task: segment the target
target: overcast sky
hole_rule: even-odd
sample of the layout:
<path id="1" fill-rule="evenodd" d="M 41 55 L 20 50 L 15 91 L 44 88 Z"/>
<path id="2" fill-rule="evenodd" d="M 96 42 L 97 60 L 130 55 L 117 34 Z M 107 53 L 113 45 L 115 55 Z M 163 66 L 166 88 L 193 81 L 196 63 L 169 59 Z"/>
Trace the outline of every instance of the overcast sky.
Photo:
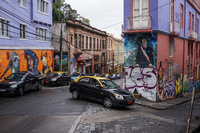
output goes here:
<path id="1" fill-rule="evenodd" d="M 65 0 L 66 3 L 71 5 L 72 9 L 73 9 L 77 10 L 78 14 L 90 20 L 90 24 L 91 26 L 103 31 L 105 31 L 108 33 L 112 34 L 113 36 L 117 38 L 121 38 L 121 26 L 123 23 L 123 0 Z M 110 28 L 105 28 L 105 27 L 109 27 Z M 114 25 L 116 26 L 111 26 Z"/>

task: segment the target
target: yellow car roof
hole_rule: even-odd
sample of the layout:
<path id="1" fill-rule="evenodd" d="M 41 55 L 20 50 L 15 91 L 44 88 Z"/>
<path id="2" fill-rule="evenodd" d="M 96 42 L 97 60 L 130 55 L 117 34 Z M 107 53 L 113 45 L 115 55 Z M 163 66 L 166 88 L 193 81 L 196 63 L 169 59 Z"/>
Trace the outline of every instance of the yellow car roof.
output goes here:
<path id="1" fill-rule="evenodd" d="M 102 77 L 94 76 L 83 76 L 75 80 L 76 83 L 79 79 L 88 77 L 89 78 L 93 78 L 99 80 L 99 79 L 103 79 L 110 80 L 110 79 Z"/>

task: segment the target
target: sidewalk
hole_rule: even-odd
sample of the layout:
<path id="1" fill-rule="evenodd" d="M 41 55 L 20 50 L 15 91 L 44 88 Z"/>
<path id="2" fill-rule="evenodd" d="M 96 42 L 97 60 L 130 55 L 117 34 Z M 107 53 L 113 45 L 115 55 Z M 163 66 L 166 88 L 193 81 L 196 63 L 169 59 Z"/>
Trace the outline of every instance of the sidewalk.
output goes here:
<path id="1" fill-rule="evenodd" d="M 159 110 L 164 110 L 169 108 L 175 106 L 185 103 L 191 100 L 192 95 L 188 95 L 188 96 L 181 97 L 169 100 L 158 102 L 151 101 L 142 97 L 138 99 L 136 99 L 135 104 L 141 105 L 147 107 Z M 196 98 L 200 97 L 200 93 L 196 93 L 195 95 L 195 99 Z"/>

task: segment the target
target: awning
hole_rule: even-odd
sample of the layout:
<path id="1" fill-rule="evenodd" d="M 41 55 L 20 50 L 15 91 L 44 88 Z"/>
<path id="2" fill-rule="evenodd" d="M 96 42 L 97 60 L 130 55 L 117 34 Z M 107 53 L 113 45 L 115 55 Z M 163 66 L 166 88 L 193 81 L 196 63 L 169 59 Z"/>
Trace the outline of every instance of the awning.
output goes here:
<path id="1" fill-rule="evenodd" d="M 80 57 L 80 55 L 77 59 L 76 57 L 76 61 L 81 61 L 85 62 L 85 61 L 84 57 Z"/>

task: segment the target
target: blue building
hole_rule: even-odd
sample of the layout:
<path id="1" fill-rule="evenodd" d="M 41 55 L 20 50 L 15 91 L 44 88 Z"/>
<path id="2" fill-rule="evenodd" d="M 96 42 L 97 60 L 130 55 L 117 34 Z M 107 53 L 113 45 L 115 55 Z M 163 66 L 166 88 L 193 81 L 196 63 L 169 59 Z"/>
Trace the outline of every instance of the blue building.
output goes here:
<path id="1" fill-rule="evenodd" d="M 51 32 L 50 28 L 52 24 L 52 0 L 16 0 L 18 1 L 12 0 L 1 0 L 0 3 L 0 81 L 5 77 L 14 72 L 21 71 L 30 71 L 36 74 L 41 74 L 45 75 L 49 73 L 53 70 L 53 49 L 51 46 Z"/>
<path id="2" fill-rule="evenodd" d="M 199 92 L 199 78 L 200 50 L 199 20 L 200 18 L 200 4 L 199 0 L 124 0 L 124 43 L 125 71 L 126 73 L 124 83 L 124 88 L 136 93 L 136 92 L 149 99 L 154 101 L 172 99 L 179 96 L 190 94 L 194 85 Z"/>

